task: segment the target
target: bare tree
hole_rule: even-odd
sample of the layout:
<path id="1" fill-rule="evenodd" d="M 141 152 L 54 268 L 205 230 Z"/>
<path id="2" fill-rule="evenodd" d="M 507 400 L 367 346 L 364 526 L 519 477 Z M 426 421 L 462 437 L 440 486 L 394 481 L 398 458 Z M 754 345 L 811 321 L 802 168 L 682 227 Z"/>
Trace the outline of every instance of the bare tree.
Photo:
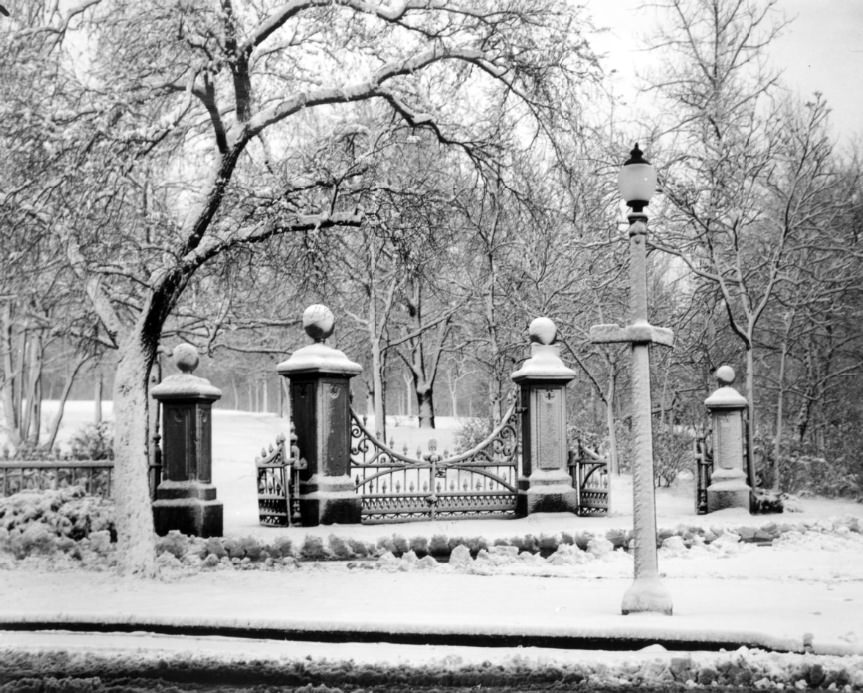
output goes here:
<path id="1" fill-rule="evenodd" d="M 823 147 L 816 134 L 823 114 L 813 118 L 801 148 L 788 149 L 785 110 L 772 96 L 778 78 L 764 67 L 764 48 L 776 37 L 781 25 L 771 22 L 773 2 L 702 0 L 672 0 L 665 5 L 669 20 L 659 46 L 672 53 L 671 70 L 658 78 L 653 87 L 673 105 L 676 155 L 671 156 L 661 183 L 672 208 L 657 230 L 654 245 L 682 259 L 696 279 L 717 291 L 730 328 L 744 347 L 746 362 L 746 392 L 749 403 L 749 450 L 753 449 L 756 426 L 755 371 L 755 332 L 783 279 L 783 269 L 801 225 L 790 197 L 784 210 L 777 208 L 774 183 L 779 169 L 800 170 L 799 180 L 791 183 L 792 198 L 806 193 L 801 187 L 818 179 L 809 171 L 824 164 Z"/>
<path id="2" fill-rule="evenodd" d="M 159 0 L 138 4 L 93 0 L 65 13 L 62 7 L 28 35 L 46 36 L 59 49 L 70 32 L 78 31 L 94 46 L 86 73 L 75 82 L 80 129 L 66 133 L 76 139 L 79 165 L 94 166 L 94 187 L 53 219 L 51 226 L 119 358 L 114 384 L 117 524 L 124 572 L 151 575 L 155 569 L 153 528 L 147 485 L 147 385 L 163 329 L 198 270 L 221 255 L 286 234 L 312 237 L 328 228 L 361 226 L 364 214 L 339 176 L 319 176 L 326 146 L 310 157 L 308 129 L 315 119 L 331 141 L 354 122 L 354 104 L 372 101 L 386 105 L 401 122 L 431 131 L 441 143 L 459 150 L 481 169 L 495 158 L 495 122 L 487 117 L 488 104 L 545 121 L 566 85 L 583 77 L 588 64 L 573 13 L 566 3 L 462 3 L 410 0 L 394 5 L 353 0 L 310 0 L 270 6 L 267 2 L 241 5 L 230 0 L 178 4 Z M 457 119 L 453 106 L 481 82 L 487 103 L 475 103 L 474 118 Z M 141 210 L 143 171 L 161 170 L 160 186 L 146 192 L 159 200 L 160 208 Z"/>

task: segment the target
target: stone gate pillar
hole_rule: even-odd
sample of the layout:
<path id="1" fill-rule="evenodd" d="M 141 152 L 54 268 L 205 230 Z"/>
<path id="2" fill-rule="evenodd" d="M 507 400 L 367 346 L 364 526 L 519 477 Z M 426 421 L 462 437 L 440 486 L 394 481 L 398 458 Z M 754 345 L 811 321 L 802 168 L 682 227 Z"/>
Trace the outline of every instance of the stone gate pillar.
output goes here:
<path id="1" fill-rule="evenodd" d="M 729 366 L 722 366 L 716 370 L 716 377 L 720 387 L 704 401 L 711 415 L 713 446 L 713 468 L 710 484 L 707 488 L 707 512 L 733 507 L 750 508 L 750 490 L 744 465 L 744 434 L 743 417 L 748 405 L 747 399 L 731 386 L 735 378 L 735 371 Z"/>
<path id="2" fill-rule="evenodd" d="M 180 344 L 173 350 L 173 358 L 180 373 L 169 376 L 151 390 L 151 395 L 162 405 L 162 436 L 163 446 L 162 461 L 163 479 L 156 489 L 153 505 L 154 523 L 157 534 L 164 535 L 171 530 L 178 530 L 185 534 L 206 537 L 223 536 L 223 504 L 216 499 L 216 489 L 212 482 L 211 434 L 212 428 L 212 403 L 221 397 L 221 391 L 204 378 L 192 374 L 199 361 L 197 351 L 190 344 Z"/>
<path id="3" fill-rule="evenodd" d="M 324 305 L 311 305 L 303 313 L 303 327 L 315 343 L 299 349 L 277 367 L 279 374 L 289 379 L 290 405 L 300 453 L 307 463 L 306 468 L 300 471 L 299 494 L 301 519 L 304 526 L 338 523 L 343 524 L 360 523 L 362 504 L 350 475 L 350 379 L 361 372 L 361 366 L 349 360 L 344 353 L 323 343 L 333 333 L 334 319 L 332 312 Z"/>
<path id="4" fill-rule="evenodd" d="M 516 513 L 520 516 L 538 512 L 575 512 L 577 508 L 577 493 L 567 467 L 566 412 L 565 402 L 566 386 L 576 374 L 564 365 L 559 355 L 560 347 L 556 344 L 557 328 L 549 318 L 539 317 L 530 324 L 531 357 L 511 377 L 520 386 L 523 410 L 522 429 L 522 464 Z"/>

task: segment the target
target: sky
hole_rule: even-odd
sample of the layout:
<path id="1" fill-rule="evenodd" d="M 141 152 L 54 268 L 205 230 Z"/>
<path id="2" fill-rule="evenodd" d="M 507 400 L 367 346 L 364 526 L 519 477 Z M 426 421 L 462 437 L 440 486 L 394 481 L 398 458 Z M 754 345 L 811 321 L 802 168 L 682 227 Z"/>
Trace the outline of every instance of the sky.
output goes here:
<path id="1" fill-rule="evenodd" d="M 804 98 L 809 98 L 817 90 L 823 94 L 832 110 L 831 121 L 833 134 L 843 148 L 856 139 L 863 140 L 863 124 L 859 116 L 863 100 L 863 0 L 777 0 L 777 19 L 782 16 L 791 21 L 769 50 L 768 56 L 772 64 L 783 72 L 783 80 L 789 88 Z M 592 41 L 596 51 L 608 54 L 604 64 L 617 72 L 610 79 L 617 94 L 635 89 L 638 73 L 645 61 L 644 53 L 638 52 L 656 18 L 655 10 L 646 6 L 646 0 L 584 0 L 598 27 L 607 27 L 610 31 Z"/>

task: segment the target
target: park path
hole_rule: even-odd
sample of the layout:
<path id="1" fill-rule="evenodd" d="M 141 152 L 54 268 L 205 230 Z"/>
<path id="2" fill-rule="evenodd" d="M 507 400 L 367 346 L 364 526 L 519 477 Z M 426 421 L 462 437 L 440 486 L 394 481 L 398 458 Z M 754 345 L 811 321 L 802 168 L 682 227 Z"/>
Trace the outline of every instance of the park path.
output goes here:
<path id="1" fill-rule="evenodd" d="M 518 564 L 485 570 L 475 564 L 462 567 L 408 568 L 396 560 L 388 564 L 369 562 L 300 563 L 298 567 L 274 569 L 227 569 L 190 573 L 168 571 L 158 580 L 121 579 L 109 571 L 15 569 L 2 574 L 4 600 L 0 606 L 0 629 L 30 624 L 39 628 L 86 628 L 179 632 L 188 627 L 223 634 L 260 630 L 270 637 L 302 637 L 303 632 L 317 634 L 313 639 L 377 639 L 398 642 L 423 642 L 423 636 L 435 636 L 440 643 L 483 644 L 483 639 L 522 637 L 525 644 L 560 643 L 570 647 L 605 638 L 608 650 L 623 646 L 613 641 L 660 642 L 673 649 L 675 641 L 711 643 L 732 648 L 742 644 L 770 649 L 802 651 L 806 640 L 818 654 L 863 654 L 863 575 L 859 557 L 847 558 L 845 570 L 827 565 L 823 570 L 780 578 L 778 566 L 787 558 L 779 551 L 773 561 L 764 547 L 750 577 L 743 574 L 748 554 L 711 559 L 713 570 L 702 570 L 692 560 L 667 558 L 665 579 L 674 599 L 674 615 L 642 614 L 620 615 L 620 599 L 630 579 L 622 575 L 626 562 L 594 562 L 587 571 L 580 566 L 536 566 L 529 570 Z M 809 565 L 819 565 L 817 554 Z"/>

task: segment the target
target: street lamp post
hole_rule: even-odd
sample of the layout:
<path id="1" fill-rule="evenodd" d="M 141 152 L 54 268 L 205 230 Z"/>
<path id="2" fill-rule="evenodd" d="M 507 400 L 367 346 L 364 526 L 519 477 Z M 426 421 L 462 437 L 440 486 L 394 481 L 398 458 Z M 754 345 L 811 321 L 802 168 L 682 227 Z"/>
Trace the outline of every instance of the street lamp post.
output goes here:
<path id="1" fill-rule="evenodd" d="M 648 323 L 646 265 L 647 216 L 644 212 L 656 187 L 656 172 L 636 145 L 620 171 L 618 183 L 621 195 L 632 211 L 628 214 L 630 247 L 630 322 L 625 328 L 615 325 L 595 325 L 589 330 L 592 343 L 629 343 L 631 348 L 632 412 L 634 438 L 633 497 L 634 581 L 623 597 L 621 613 L 649 612 L 672 613 L 671 595 L 659 578 L 656 541 L 657 536 L 654 485 L 649 358 L 650 343 L 671 347 L 673 343 L 673 333 L 669 329 L 652 326 Z"/>

